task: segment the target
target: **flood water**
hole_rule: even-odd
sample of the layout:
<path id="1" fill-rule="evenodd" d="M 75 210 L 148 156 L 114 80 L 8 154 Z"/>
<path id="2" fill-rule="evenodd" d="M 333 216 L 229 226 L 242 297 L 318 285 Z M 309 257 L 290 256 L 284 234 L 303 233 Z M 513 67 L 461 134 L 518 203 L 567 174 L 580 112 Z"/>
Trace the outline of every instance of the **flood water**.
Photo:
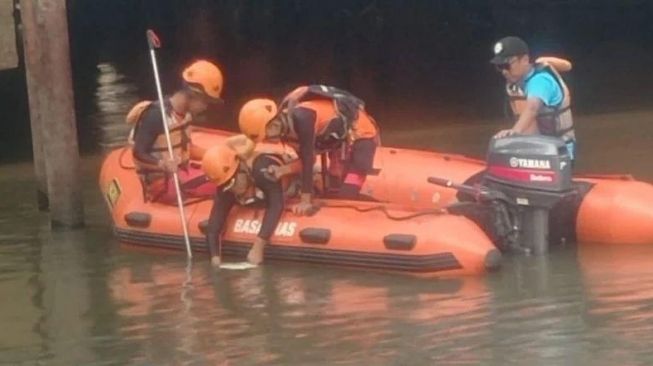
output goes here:
<path id="1" fill-rule="evenodd" d="M 82 158 L 87 228 L 71 232 L 50 232 L 47 215 L 37 213 L 31 163 L 0 164 L 0 293 L 4 296 L 0 304 L 0 364 L 23 365 L 360 365 L 431 365 L 435 364 L 638 365 L 653 363 L 653 265 L 653 247 L 572 245 L 554 249 L 549 257 L 507 258 L 502 270 L 483 278 L 429 279 L 300 264 L 272 263 L 247 271 L 212 270 L 205 256 L 198 255 L 190 267 L 181 253 L 150 252 L 122 246 L 112 238 L 111 222 L 95 183 L 102 157 L 100 152 Z M 650 181 L 653 177 L 649 158 L 653 127 L 650 122 L 651 112 L 631 112 L 579 117 L 580 170 L 606 173 L 629 172 Z M 99 64 L 93 95 L 94 107 L 79 117 L 86 121 L 102 152 L 122 144 L 127 130 L 122 118 L 126 110 L 137 98 L 136 85 L 109 63 Z M 487 139 L 501 125 L 490 120 L 430 127 L 426 121 L 413 120 L 410 128 L 384 129 L 385 143 L 482 155 Z M 387 122 L 388 126 L 401 126 L 400 120 Z"/>

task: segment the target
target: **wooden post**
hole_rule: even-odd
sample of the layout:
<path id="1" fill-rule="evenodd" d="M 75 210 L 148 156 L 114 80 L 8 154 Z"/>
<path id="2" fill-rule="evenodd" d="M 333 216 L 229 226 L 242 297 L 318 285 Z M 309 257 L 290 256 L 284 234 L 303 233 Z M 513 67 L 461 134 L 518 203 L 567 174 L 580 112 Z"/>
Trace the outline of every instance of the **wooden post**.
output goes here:
<path id="1" fill-rule="evenodd" d="M 84 221 L 79 170 L 79 159 L 70 63 L 68 30 L 65 0 L 21 0 L 21 8 L 23 16 L 23 36 L 26 42 L 25 55 L 30 104 L 33 141 L 35 145 L 35 159 L 38 154 L 38 146 L 42 147 L 43 164 L 47 178 L 47 193 L 53 228 L 72 228 L 82 226 Z"/>
<path id="2" fill-rule="evenodd" d="M 40 211 L 47 211 L 49 206 L 47 192 L 47 176 L 45 170 L 45 166 L 42 137 L 41 120 L 41 112 L 39 104 L 40 90 L 38 80 L 43 78 L 36 75 L 42 74 L 41 51 L 40 42 L 36 32 L 32 31 L 25 32 L 23 27 L 22 38 L 24 54 L 24 65 L 26 73 L 26 80 L 28 88 L 28 95 L 32 141 L 33 159 L 34 163 L 35 175 L 37 182 L 37 202 Z M 21 11 L 21 23 L 36 24 L 35 14 L 31 1 L 26 1 L 22 0 Z"/>

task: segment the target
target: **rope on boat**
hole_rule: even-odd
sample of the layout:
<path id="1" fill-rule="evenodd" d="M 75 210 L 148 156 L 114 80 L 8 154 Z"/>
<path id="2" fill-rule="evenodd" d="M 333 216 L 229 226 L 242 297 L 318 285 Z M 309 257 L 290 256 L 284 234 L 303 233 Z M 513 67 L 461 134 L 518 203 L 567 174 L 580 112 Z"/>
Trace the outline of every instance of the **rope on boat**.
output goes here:
<path id="1" fill-rule="evenodd" d="M 122 169 L 131 170 L 135 170 L 135 166 L 127 166 L 123 163 L 123 159 L 124 155 L 128 150 L 128 147 L 123 147 L 119 155 L 118 162 L 119 160 L 119 165 Z"/>
<path id="2" fill-rule="evenodd" d="M 380 211 L 389 219 L 396 221 L 403 221 L 411 219 L 417 217 L 429 215 L 438 215 L 445 214 L 448 212 L 444 209 L 428 209 L 419 211 L 406 215 L 400 216 L 394 215 L 390 213 L 385 205 L 380 205 L 369 207 L 362 208 L 355 205 L 343 204 L 333 204 L 329 203 L 321 202 L 319 207 L 339 208 L 343 208 L 352 209 L 359 212 L 363 212 Z"/>

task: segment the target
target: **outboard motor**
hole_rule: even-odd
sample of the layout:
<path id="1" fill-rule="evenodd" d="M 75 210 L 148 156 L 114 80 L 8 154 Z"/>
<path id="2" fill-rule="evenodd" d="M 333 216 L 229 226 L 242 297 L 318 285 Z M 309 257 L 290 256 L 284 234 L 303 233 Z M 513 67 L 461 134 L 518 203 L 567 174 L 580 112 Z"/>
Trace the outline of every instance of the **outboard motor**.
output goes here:
<path id="1" fill-rule="evenodd" d="M 491 140 L 487 157 L 487 170 L 482 185 L 489 189 L 501 192 L 516 209 L 520 230 L 520 240 L 523 246 L 535 254 L 542 254 L 548 252 L 549 212 L 556 203 L 565 198 L 576 193 L 572 186 L 572 171 L 571 161 L 565 144 L 561 139 L 544 136 L 515 136 Z"/>

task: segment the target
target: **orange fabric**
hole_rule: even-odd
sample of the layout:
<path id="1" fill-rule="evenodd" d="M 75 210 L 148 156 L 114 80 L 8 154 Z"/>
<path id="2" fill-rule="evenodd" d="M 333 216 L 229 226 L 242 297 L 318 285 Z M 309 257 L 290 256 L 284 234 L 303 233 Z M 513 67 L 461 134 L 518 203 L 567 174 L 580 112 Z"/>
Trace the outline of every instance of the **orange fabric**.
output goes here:
<path id="1" fill-rule="evenodd" d="M 588 179 L 594 186 L 584 198 L 579 210 L 577 222 L 577 235 L 580 241 L 599 243 L 640 244 L 653 244 L 653 185 L 638 181 L 603 179 Z"/>
<path id="2" fill-rule="evenodd" d="M 316 112 L 316 135 L 320 135 L 326 128 L 331 120 L 337 117 L 337 112 L 332 100 L 312 100 L 299 103 L 297 107 L 307 108 Z M 350 138 L 350 142 L 363 138 L 372 138 L 376 136 L 378 132 L 372 118 L 363 110 L 360 110 L 358 119 L 353 124 Z"/>
<path id="3" fill-rule="evenodd" d="M 426 183 L 426 179 L 432 175 L 449 179 L 457 183 L 462 183 L 485 169 L 485 162 L 454 154 L 406 149 L 379 147 L 376 152 L 374 167 L 380 170 L 378 174 L 368 175 L 362 191 L 380 201 L 408 205 L 417 208 L 441 208 L 457 202 L 456 190 Z M 629 175 L 580 175 L 573 179 L 580 181 L 585 181 L 596 184 L 583 200 L 577 218 L 577 234 L 579 242 L 611 244 L 653 244 L 653 226 L 647 223 L 653 223 L 653 185 L 635 180 Z M 222 138 L 217 132 L 208 132 L 204 130 L 193 135 L 193 141 L 209 146 Z M 280 152 L 284 148 L 280 145 L 267 145 L 272 153 L 274 147 Z"/>
<path id="4" fill-rule="evenodd" d="M 200 161 L 203 159 L 205 152 L 206 154 L 206 149 L 202 147 L 191 143 L 190 146 L 190 159 Z"/>
<path id="5" fill-rule="evenodd" d="M 335 108 L 331 100 L 313 100 L 299 103 L 296 107 L 306 108 L 312 110 L 316 113 L 316 117 L 315 126 L 316 135 L 318 135 L 325 130 L 331 120 L 337 117 L 337 112 L 336 114 Z"/>
<path id="6" fill-rule="evenodd" d="M 319 227 L 331 230 L 330 242 L 320 247 L 329 253 L 355 251 L 376 256 L 379 254 L 414 256 L 417 264 L 424 256 L 451 252 L 462 268 L 451 271 L 446 270 L 438 273 L 467 274 L 483 273 L 483 258 L 492 247 L 479 230 L 479 228 L 463 217 L 451 217 L 450 215 L 427 215 L 405 221 L 390 220 L 376 210 L 365 213 L 350 208 L 329 207 L 339 204 L 354 205 L 356 208 L 365 209 L 385 203 L 349 202 L 351 201 L 325 200 L 328 203 L 313 217 L 295 217 L 291 212 L 285 211 L 275 235 L 271 239 L 272 244 L 291 251 L 307 247 L 299 235 L 304 228 Z M 455 190 L 426 183 L 426 179 L 432 173 L 460 184 L 485 169 L 484 163 L 455 155 L 426 151 L 381 147 L 377 151 L 375 166 L 381 171 L 375 175 L 368 175 L 362 191 L 380 201 L 390 203 L 386 206 L 393 215 L 402 215 L 416 208 L 441 208 L 457 201 Z M 597 179 L 578 178 L 596 185 L 584 197 L 577 218 L 578 241 L 582 244 L 605 244 L 618 246 L 626 244 L 653 245 L 653 185 L 632 180 L 619 180 L 611 177 Z M 112 152 L 105 159 L 99 177 L 100 188 L 106 198 L 116 229 L 129 230 L 130 232 L 175 235 L 177 248 L 184 249 L 177 207 L 142 201 L 142 191 L 132 166 L 131 154 L 122 154 L 120 149 Z M 260 223 L 260 208 L 235 207 L 225 227 L 224 239 L 232 252 L 245 252 L 256 234 L 256 226 Z M 207 219 L 212 205 L 209 200 L 188 206 L 188 227 L 194 239 L 201 240 L 202 234 L 198 224 Z M 412 234 L 417 237 L 415 249 L 398 251 L 382 246 L 384 236 L 392 233 Z M 194 130 L 193 141 L 206 148 L 223 142 L 230 134 L 221 131 Z M 125 215 L 130 212 L 150 212 L 153 220 L 148 228 L 131 227 L 125 222 Z M 268 145 L 282 151 L 282 145 Z"/>
<path id="7" fill-rule="evenodd" d="M 178 170 L 178 174 L 180 185 L 182 189 L 184 199 L 188 199 L 206 197 L 210 197 L 215 194 L 216 186 L 212 182 L 208 181 L 191 188 L 190 189 L 183 186 L 191 180 L 198 179 L 205 174 L 202 169 L 190 166 L 186 169 L 182 169 Z M 147 191 L 150 197 L 161 203 L 173 205 L 177 204 L 177 197 L 172 174 L 164 178 L 157 179 L 147 187 Z"/>
<path id="8" fill-rule="evenodd" d="M 439 276 L 478 275 L 487 272 L 484 264 L 486 256 L 496 250 L 482 230 L 465 217 L 445 214 L 439 215 L 425 215 L 414 219 L 402 220 L 392 220 L 373 208 L 381 204 L 377 202 L 365 202 L 329 200 L 333 205 L 347 205 L 351 208 L 322 207 L 314 217 L 296 216 L 289 210 L 284 211 L 276 230 L 270 240 L 274 247 L 292 254 L 306 253 L 305 229 L 318 227 L 331 230 L 330 239 L 319 248 L 330 255 L 315 257 L 315 261 L 327 264 L 343 264 L 343 256 L 356 252 L 357 266 L 378 266 L 378 256 L 383 255 L 385 260 L 394 263 L 398 254 L 409 265 L 393 270 L 400 271 L 411 271 L 413 265 L 421 266 L 419 273 Z M 175 206 L 143 201 L 141 188 L 134 170 L 121 168 L 119 149 L 106 156 L 100 174 L 99 185 L 107 200 L 115 230 L 132 234 L 166 238 L 166 245 L 182 250 L 184 246 L 178 210 Z M 224 253 L 244 252 L 257 235 L 261 217 L 260 207 L 249 207 L 237 205 L 232 210 L 224 227 L 223 236 Z M 202 240 L 201 223 L 208 219 L 212 206 L 211 200 L 198 201 L 190 200 L 186 208 L 189 233 L 193 240 Z M 414 247 L 402 250 L 388 248 L 382 243 L 389 234 L 414 234 L 416 238 Z M 130 225 L 125 216 L 132 212 L 143 212 L 151 215 L 151 220 L 146 228 Z M 388 205 L 391 215 L 404 216 L 414 213 L 411 209 Z M 424 265 L 424 258 L 437 258 L 444 253 L 451 259 L 449 264 L 442 265 L 439 260 Z M 129 166 L 128 155 L 124 155 L 124 163 Z M 221 140 L 214 138 L 211 144 L 218 144 Z M 358 261 L 361 257 L 368 261 Z"/>
<path id="9" fill-rule="evenodd" d="M 357 173 L 353 173 L 349 172 L 345 177 L 344 182 L 346 184 L 350 184 L 358 187 L 362 187 L 365 182 L 366 178 L 366 175 Z"/>

